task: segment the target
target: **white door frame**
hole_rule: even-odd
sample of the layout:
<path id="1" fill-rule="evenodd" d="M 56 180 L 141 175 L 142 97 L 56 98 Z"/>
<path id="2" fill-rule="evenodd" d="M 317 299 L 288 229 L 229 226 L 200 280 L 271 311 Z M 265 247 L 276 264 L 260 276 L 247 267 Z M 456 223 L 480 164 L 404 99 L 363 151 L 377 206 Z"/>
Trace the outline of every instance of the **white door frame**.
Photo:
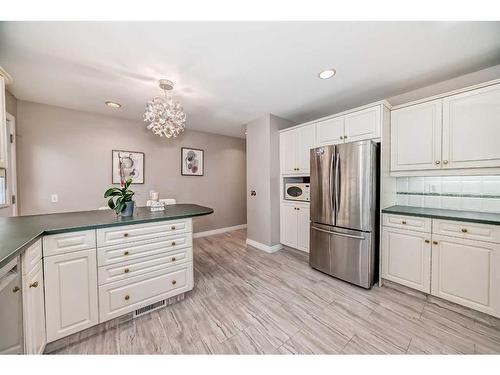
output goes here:
<path id="1" fill-rule="evenodd" d="M 7 146 L 8 153 L 7 158 L 8 156 L 7 181 L 8 202 L 10 202 L 12 211 L 12 216 L 18 216 L 18 205 L 17 182 L 17 166 L 16 127 L 15 116 L 7 112 L 6 115 L 6 120 L 8 137 L 7 141 L 8 147 Z M 16 201 L 12 202 L 14 196 Z"/>

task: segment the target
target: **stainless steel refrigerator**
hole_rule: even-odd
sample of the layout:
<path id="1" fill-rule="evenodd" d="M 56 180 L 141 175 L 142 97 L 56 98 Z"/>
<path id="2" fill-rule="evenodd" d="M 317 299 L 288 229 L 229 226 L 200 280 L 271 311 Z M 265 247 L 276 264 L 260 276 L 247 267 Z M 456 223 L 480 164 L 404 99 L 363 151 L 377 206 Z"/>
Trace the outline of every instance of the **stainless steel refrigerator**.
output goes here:
<path id="1" fill-rule="evenodd" d="M 378 246 L 378 183 L 379 177 L 378 161 L 379 155 L 378 144 L 371 141 L 362 141 L 345 144 L 320 147 L 310 151 L 310 192 L 311 198 L 310 249 L 309 262 L 313 268 L 333 276 L 368 289 L 373 285 L 375 276 L 375 265 Z"/>

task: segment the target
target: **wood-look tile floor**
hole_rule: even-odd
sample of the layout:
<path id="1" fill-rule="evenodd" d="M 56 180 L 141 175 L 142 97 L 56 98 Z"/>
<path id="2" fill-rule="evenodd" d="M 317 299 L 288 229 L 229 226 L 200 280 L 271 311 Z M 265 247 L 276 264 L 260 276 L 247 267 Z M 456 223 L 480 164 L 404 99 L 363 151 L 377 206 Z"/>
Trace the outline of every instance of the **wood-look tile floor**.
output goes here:
<path id="1" fill-rule="evenodd" d="M 368 291 L 323 274 L 310 268 L 305 253 L 289 249 L 285 249 L 273 254 L 268 254 L 245 245 L 246 232 L 242 230 L 194 240 L 195 287 L 181 302 L 136 319 L 58 351 L 67 354 L 236 354 L 361 354 L 448 353 L 453 354 L 500 353 L 500 320 L 437 300 L 430 301 L 426 296 L 417 292 L 376 286 Z"/>

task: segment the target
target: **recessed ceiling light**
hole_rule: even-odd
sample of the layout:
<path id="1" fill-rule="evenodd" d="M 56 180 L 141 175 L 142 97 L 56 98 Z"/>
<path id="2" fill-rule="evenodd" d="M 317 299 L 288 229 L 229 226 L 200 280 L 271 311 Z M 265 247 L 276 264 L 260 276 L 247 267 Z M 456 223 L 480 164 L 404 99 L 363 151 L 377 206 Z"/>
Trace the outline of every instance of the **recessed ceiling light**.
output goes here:
<path id="1" fill-rule="evenodd" d="M 106 101 L 105 104 L 110 107 L 115 108 L 120 108 L 122 105 L 119 103 L 111 101 Z"/>
<path id="2" fill-rule="evenodd" d="M 328 79 L 332 77 L 336 74 L 336 70 L 332 68 L 333 69 L 327 69 L 322 71 L 318 74 L 319 78 L 324 79 Z"/>

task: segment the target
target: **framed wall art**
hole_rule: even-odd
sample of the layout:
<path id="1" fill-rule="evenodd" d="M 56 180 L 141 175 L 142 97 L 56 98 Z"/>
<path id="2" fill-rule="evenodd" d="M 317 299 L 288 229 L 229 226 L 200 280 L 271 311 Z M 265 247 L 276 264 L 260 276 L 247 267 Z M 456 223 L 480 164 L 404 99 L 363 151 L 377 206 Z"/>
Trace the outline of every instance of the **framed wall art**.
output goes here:
<path id="1" fill-rule="evenodd" d="M 204 150 L 191 148 L 186 148 L 182 147 L 181 150 L 181 175 L 186 176 L 204 176 Z"/>
<path id="2" fill-rule="evenodd" d="M 142 152 L 118 150 L 112 150 L 112 183 L 117 184 L 129 178 L 132 178 L 132 184 L 144 184 L 144 166 L 145 154 Z"/>

